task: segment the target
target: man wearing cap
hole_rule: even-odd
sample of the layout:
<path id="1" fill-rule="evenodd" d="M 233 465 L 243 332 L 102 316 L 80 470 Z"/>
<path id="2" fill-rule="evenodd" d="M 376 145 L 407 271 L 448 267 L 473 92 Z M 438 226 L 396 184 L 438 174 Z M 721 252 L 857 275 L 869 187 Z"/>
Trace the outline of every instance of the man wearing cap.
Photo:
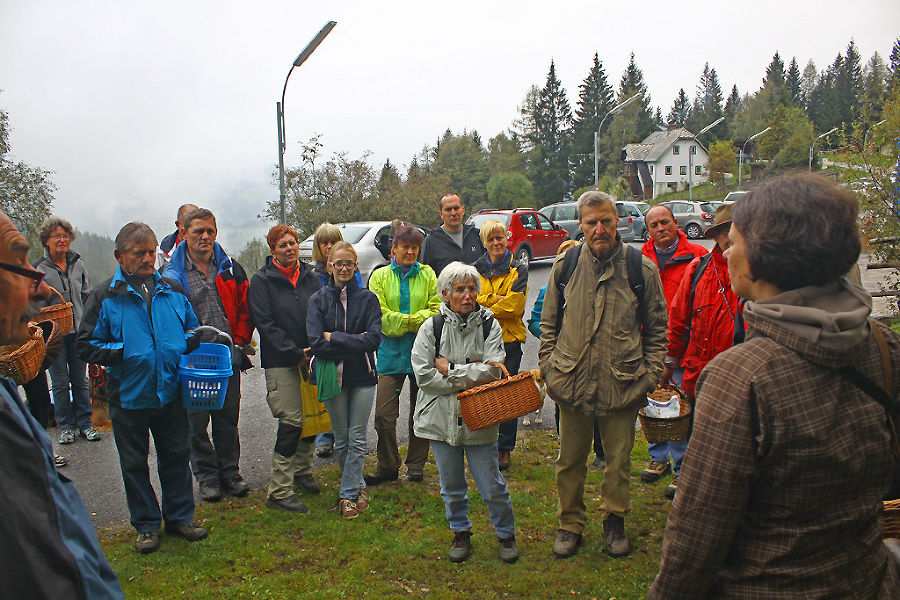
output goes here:
<path id="1" fill-rule="evenodd" d="M 715 240 L 716 244 L 711 253 L 694 259 L 687 267 L 669 308 L 667 356 L 661 385 L 671 385 L 676 370 L 683 369 L 681 387 L 691 398 L 696 396 L 696 384 L 701 371 L 713 357 L 732 346 L 738 298 L 732 290 L 726 262 L 723 253 L 729 246 L 728 232 L 731 224 L 732 204 L 724 204 L 717 208 L 714 225 L 706 231 L 705 237 Z M 677 490 L 677 464 L 675 476 L 664 492 L 667 497 L 673 498 Z"/>

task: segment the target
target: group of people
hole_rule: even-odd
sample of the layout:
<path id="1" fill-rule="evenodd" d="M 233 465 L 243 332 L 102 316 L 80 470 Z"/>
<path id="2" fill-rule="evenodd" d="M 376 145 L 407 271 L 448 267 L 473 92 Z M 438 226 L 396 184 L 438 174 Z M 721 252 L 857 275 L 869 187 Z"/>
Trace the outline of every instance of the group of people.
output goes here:
<path id="1" fill-rule="evenodd" d="M 900 362 L 900 337 L 869 319 L 871 297 L 845 277 L 861 251 L 853 194 L 813 175 L 770 178 L 733 206 L 721 206 L 707 236 L 716 243 L 711 253 L 687 240 L 668 208 L 655 206 L 646 215 L 649 239 L 641 251 L 621 242 L 614 199 L 600 192 L 585 192 L 577 202 L 582 241 L 558 254 L 531 325 L 540 333 L 539 365 L 548 396 L 558 405 L 559 453 L 556 463 L 558 529 L 552 552 L 561 559 L 576 555 L 587 527 L 584 491 L 590 447 L 604 460 L 600 513 L 607 554 L 617 558 L 632 552 L 626 529 L 636 417 L 655 388 L 679 384 L 695 409 L 691 439 L 652 446 L 642 480 L 654 481 L 675 470 L 664 494 L 673 499 L 652 598 L 759 597 L 897 597 L 900 572 L 880 538 L 879 509 L 897 470 L 883 397 L 896 401 Z M 249 335 L 257 328 L 269 407 L 278 422 L 266 505 L 279 511 L 306 512 L 295 491 L 321 492 L 310 470 L 318 432 L 304 433 L 303 395 L 313 393 L 327 407 L 341 479 L 337 507 L 343 519 L 355 518 L 370 505 L 367 488 L 399 478 L 401 460 L 396 431 L 401 388 L 409 380 L 410 408 L 406 479 L 418 483 L 432 450 L 452 539 L 448 559 L 461 563 L 472 551 L 466 463 L 491 517 L 503 562 L 518 559 L 513 508 L 503 474 L 515 444 L 516 422 L 470 431 L 461 419 L 457 392 L 501 378 L 500 363 L 514 374 L 521 364 L 528 272 L 509 255 L 504 223 L 487 220 L 479 230 L 463 224 L 464 208 L 457 195 L 440 199 L 441 225 L 424 238 L 415 226 L 395 224 L 390 264 L 373 272 L 366 288 L 358 275 L 356 250 L 328 223 L 315 232 L 316 265 L 299 261 L 299 235 L 288 225 L 273 226 L 266 238 L 272 254 L 252 278 L 217 245 L 215 218 L 208 210 L 184 206 L 171 245 L 139 222 L 124 226 L 116 239 L 117 273 L 93 288 L 81 314 L 75 352 L 80 359 L 107 367 L 111 418 L 139 553 L 156 550 L 162 520 L 168 533 L 196 542 L 208 534 L 194 523 L 191 469 L 206 500 L 248 493 L 238 466 L 240 375 L 254 352 Z M 2 391 L 0 443 L 21 459 L 3 462 L 8 476 L 51 482 L 15 490 L 20 527 L 39 531 L 19 558 L 0 567 L 36 573 L 33 561 L 49 543 L 70 569 L 40 583 L 47 587 L 83 586 L 90 598 L 121 595 L 72 484 L 56 472 L 50 442 L 4 379 Z M 46 276 L 24 262 L 27 245 L 6 217 L 0 218 L 1 344 L 24 340 L 36 301 L 47 298 Z M 229 342 L 233 370 L 223 411 L 184 411 L 177 390 L 177 359 L 203 341 Z M 161 510 L 148 477 L 148 433 L 154 434 L 163 500 Z M 366 429 L 374 403 L 378 467 L 365 475 Z M 44 500 L 26 505 L 29 494 Z"/>

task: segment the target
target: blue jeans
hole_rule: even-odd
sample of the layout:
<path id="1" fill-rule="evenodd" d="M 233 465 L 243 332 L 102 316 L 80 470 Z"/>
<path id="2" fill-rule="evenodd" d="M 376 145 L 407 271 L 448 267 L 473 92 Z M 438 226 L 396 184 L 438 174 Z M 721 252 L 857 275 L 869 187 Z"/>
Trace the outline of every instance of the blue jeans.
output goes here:
<path id="1" fill-rule="evenodd" d="M 374 401 L 376 386 L 343 388 L 339 395 L 324 402 L 331 420 L 335 441 L 335 450 L 342 475 L 339 495 L 341 499 L 355 500 L 365 485 L 363 478 L 363 472 L 367 449 L 366 429 Z"/>
<path id="2" fill-rule="evenodd" d="M 672 458 L 674 475 L 677 475 L 680 471 L 681 466 L 689 440 L 685 440 L 656 443 L 648 445 L 648 450 L 651 460 L 663 463 L 667 462 L 670 454 Z M 680 385 L 682 381 L 684 370 L 682 367 L 674 370 L 672 378 L 676 384 Z"/>
<path id="3" fill-rule="evenodd" d="M 73 430 L 76 426 L 83 431 L 93 426 L 91 420 L 92 414 L 90 396 L 86 372 L 86 364 L 76 354 L 76 334 L 70 333 L 63 337 L 60 354 L 48 370 L 50 376 L 55 415 L 61 430 Z"/>
<path id="4" fill-rule="evenodd" d="M 453 532 L 471 531 L 472 524 L 467 515 L 469 505 L 465 472 L 465 457 L 468 457 L 468 465 L 478 490 L 488 508 L 491 520 L 495 527 L 497 536 L 501 538 L 513 537 L 515 532 L 514 515 L 508 490 L 504 479 L 499 470 L 498 455 L 495 444 L 452 446 L 444 442 L 432 440 L 431 444 L 440 478 L 441 493 L 445 506 L 446 517 Z"/>

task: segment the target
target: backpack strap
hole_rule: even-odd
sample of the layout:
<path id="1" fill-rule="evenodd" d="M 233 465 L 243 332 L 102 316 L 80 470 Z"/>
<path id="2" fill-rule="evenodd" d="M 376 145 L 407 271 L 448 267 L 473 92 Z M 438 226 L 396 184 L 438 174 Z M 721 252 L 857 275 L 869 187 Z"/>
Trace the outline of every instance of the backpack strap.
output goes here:
<path id="1" fill-rule="evenodd" d="M 701 257 L 695 269 L 690 282 L 690 302 L 689 306 L 690 310 L 689 315 L 688 328 L 690 328 L 692 320 L 696 288 L 702 276 L 709 264 L 712 258 L 712 253 L 709 253 Z"/>
<path id="2" fill-rule="evenodd" d="M 483 339 L 486 341 L 490 333 L 493 323 L 494 319 L 493 318 L 486 320 L 482 323 L 482 327 Z"/>
<path id="3" fill-rule="evenodd" d="M 637 298 L 639 305 L 643 305 L 645 289 L 645 282 L 642 269 L 642 252 L 629 245 L 625 245 L 626 251 L 626 263 L 627 275 L 630 287 Z"/>
<path id="4" fill-rule="evenodd" d="M 445 320 L 444 315 L 439 313 L 432 318 L 432 324 L 435 341 L 435 359 L 439 356 L 441 336 Z M 493 318 L 484 321 L 482 324 L 482 331 L 484 340 L 486 341 L 491 331 L 494 319 Z"/>
<path id="5" fill-rule="evenodd" d="M 563 259 L 563 263 L 557 281 L 557 287 L 561 300 L 557 311 L 556 326 L 556 333 L 559 334 L 566 306 L 565 301 L 564 290 L 575 270 L 576 269 L 581 250 L 585 244 L 583 243 L 566 251 Z"/>

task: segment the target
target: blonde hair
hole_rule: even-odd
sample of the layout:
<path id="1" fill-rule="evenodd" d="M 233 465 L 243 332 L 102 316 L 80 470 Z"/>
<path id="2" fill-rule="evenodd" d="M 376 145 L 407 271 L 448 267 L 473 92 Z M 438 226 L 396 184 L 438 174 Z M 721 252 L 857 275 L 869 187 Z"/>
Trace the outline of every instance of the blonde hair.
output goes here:
<path id="1" fill-rule="evenodd" d="M 329 259 L 322 255 L 319 245 L 322 243 L 336 243 L 344 240 L 338 227 L 328 222 L 324 222 L 316 230 L 314 236 L 313 250 L 312 257 L 313 261 L 325 261 Z"/>
<path id="2" fill-rule="evenodd" d="M 335 243 L 332 247 L 329 254 L 328 260 L 329 262 L 333 261 L 333 258 L 337 250 L 345 250 L 349 252 L 354 256 L 354 260 L 358 262 L 358 255 L 353 246 L 348 242 L 341 240 Z"/>
<path id="3" fill-rule="evenodd" d="M 498 220 L 493 219 L 489 219 L 482 224 L 479 233 L 483 245 L 488 243 L 488 239 L 493 232 L 499 229 L 505 234 L 507 230 L 505 225 Z"/>

